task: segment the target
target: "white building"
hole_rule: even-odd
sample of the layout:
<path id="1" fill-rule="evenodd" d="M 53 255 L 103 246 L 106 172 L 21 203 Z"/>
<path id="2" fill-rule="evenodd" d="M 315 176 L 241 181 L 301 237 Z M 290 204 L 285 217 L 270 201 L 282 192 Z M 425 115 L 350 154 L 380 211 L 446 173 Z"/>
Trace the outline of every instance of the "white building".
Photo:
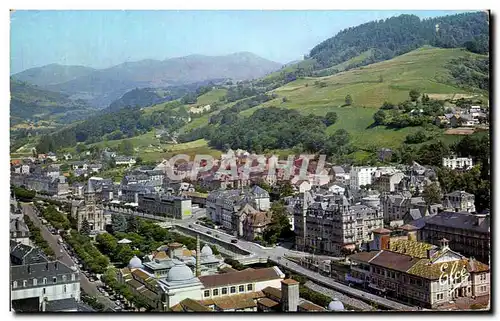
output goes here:
<path id="1" fill-rule="evenodd" d="M 378 169 L 375 167 L 352 167 L 350 173 L 350 181 L 349 179 L 351 190 L 359 190 L 361 186 L 371 185 L 372 183 L 372 174 Z"/>
<path id="2" fill-rule="evenodd" d="M 59 261 L 32 264 L 11 266 L 11 304 L 13 309 L 17 311 L 45 311 L 49 312 L 60 311 L 77 311 L 77 303 L 80 299 L 80 283 L 79 274 L 76 268 L 71 268 Z"/>
<path id="3" fill-rule="evenodd" d="M 449 158 L 443 158 L 443 166 L 446 167 L 453 169 L 471 169 L 473 166 L 473 162 L 472 158 L 466 157 L 460 157 L 452 156 Z"/>

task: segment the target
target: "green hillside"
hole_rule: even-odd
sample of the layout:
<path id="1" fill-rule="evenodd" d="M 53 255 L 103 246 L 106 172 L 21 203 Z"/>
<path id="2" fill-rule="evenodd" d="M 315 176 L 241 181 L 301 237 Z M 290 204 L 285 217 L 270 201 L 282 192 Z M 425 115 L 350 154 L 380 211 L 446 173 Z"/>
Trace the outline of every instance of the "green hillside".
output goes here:
<path id="1" fill-rule="evenodd" d="M 274 90 L 278 97 L 261 105 L 241 112 L 242 116 L 249 116 L 258 109 L 272 106 L 297 110 L 305 114 L 324 115 L 332 110 L 338 114 L 338 122 L 328 128 L 329 133 L 341 128 L 348 131 L 357 145 L 362 146 L 369 144 L 390 147 L 396 147 L 404 140 L 406 135 L 419 130 L 419 127 L 409 127 L 398 130 L 386 129 L 382 127 L 368 128 L 373 122 L 373 115 L 380 106 L 386 101 L 397 103 L 406 100 L 411 89 L 416 89 L 433 97 L 442 99 L 463 96 L 474 96 L 486 98 L 487 92 L 479 90 L 471 91 L 452 85 L 452 78 L 446 64 L 452 60 L 469 55 L 473 57 L 482 57 L 460 49 L 443 49 L 428 47 L 424 47 L 404 55 L 382 62 L 339 73 L 332 76 L 315 78 L 309 77 L 297 80 Z M 348 94 L 352 96 L 353 102 L 352 106 L 342 107 L 345 103 L 345 98 Z M 286 96 L 286 103 L 282 100 Z"/>

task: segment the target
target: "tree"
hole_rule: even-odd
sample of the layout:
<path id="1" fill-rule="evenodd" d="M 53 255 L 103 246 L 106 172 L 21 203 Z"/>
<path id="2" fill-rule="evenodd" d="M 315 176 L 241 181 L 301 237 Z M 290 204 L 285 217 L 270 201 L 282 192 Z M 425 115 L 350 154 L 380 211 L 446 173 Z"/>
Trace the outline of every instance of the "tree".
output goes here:
<path id="1" fill-rule="evenodd" d="M 127 221 L 125 217 L 121 214 L 113 214 L 111 219 L 112 223 L 112 227 L 113 233 L 120 232 L 125 232 L 127 229 Z"/>
<path id="2" fill-rule="evenodd" d="M 409 91 L 409 96 L 411 100 L 411 101 L 416 102 L 420 96 L 420 92 L 418 90 L 414 89 L 413 89 Z"/>
<path id="3" fill-rule="evenodd" d="M 84 218 L 81 225 L 80 232 L 81 234 L 85 235 L 89 235 L 91 231 L 89 222 L 88 222 L 86 218 Z"/>
<path id="4" fill-rule="evenodd" d="M 386 114 L 383 110 L 379 110 L 373 115 L 374 123 L 377 125 L 384 125 L 386 120 Z"/>
<path id="5" fill-rule="evenodd" d="M 131 215 L 127 217 L 127 232 L 137 232 L 138 228 L 138 224 L 137 219 L 134 215 Z"/>
<path id="6" fill-rule="evenodd" d="M 134 147 L 132 142 L 129 140 L 123 140 L 118 147 L 121 154 L 122 153 L 124 155 L 129 156 L 133 155 L 134 151 Z"/>
<path id="7" fill-rule="evenodd" d="M 353 102 L 353 100 L 350 94 L 348 94 L 345 98 L 345 106 L 351 106 Z"/>
<path id="8" fill-rule="evenodd" d="M 285 180 L 287 181 L 282 181 L 278 183 L 278 190 L 280 195 L 280 199 L 284 198 L 285 197 L 291 196 L 295 193 L 294 192 L 293 188 L 289 180 Z"/>
<path id="9" fill-rule="evenodd" d="M 337 120 L 337 113 L 333 112 L 329 112 L 325 115 L 325 118 L 324 122 L 326 126 L 329 126 L 335 124 Z"/>
<path id="10" fill-rule="evenodd" d="M 422 196 L 424 199 L 427 205 L 438 204 L 440 204 L 442 200 L 442 195 L 441 190 L 439 186 L 436 182 L 433 182 L 425 187 L 424 191 L 422 192 Z"/>

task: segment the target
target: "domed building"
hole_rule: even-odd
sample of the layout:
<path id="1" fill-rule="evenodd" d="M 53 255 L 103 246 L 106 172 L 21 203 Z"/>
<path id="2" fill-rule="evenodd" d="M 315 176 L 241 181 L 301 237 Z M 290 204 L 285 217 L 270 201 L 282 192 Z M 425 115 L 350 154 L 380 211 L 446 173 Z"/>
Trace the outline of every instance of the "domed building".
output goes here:
<path id="1" fill-rule="evenodd" d="M 167 275 L 167 280 L 170 282 L 184 281 L 189 280 L 194 278 L 194 275 L 191 269 L 186 265 L 181 262 L 175 262 L 175 264 L 169 271 Z"/>
<path id="2" fill-rule="evenodd" d="M 138 257 L 134 255 L 134 257 L 129 261 L 128 268 L 131 269 L 143 268 L 143 266 L 142 262 Z"/>
<path id="3" fill-rule="evenodd" d="M 177 304 L 183 300 L 189 298 L 195 300 L 202 300 L 202 289 L 204 287 L 199 278 L 196 277 L 190 267 L 183 262 L 175 259 L 173 260 L 174 266 L 169 270 L 166 278 L 157 279 L 158 284 L 162 289 L 165 295 L 164 305 L 168 308 Z"/>
<path id="4" fill-rule="evenodd" d="M 336 298 L 334 298 L 334 300 L 329 303 L 327 308 L 329 312 L 330 311 L 343 311 L 345 310 L 344 306 L 342 302 Z"/>
<path id="5" fill-rule="evenodd" d="M 206 244 L 205 244 L 201 250 L 201 256 L 208 257 L 206 256 L 211 256 L 213 255 L 213 251 L 212 251 L 211 247 Z"/>

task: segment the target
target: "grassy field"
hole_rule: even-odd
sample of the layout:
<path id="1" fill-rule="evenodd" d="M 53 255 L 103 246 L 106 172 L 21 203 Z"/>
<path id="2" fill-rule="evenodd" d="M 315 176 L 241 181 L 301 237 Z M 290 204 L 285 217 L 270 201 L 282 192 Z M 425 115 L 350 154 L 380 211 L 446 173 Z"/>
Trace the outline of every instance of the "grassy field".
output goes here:
<path id="1" fill-rule="evenodd" d="M 367 50 L 359 55 L 339 64 L 333 66 L 322 70 L 318 71 L 318 73 L 322 71 L 336 71 L 334 70 L 340 71 L 344 71 L 349 65 L 357 63 L 360 63 L 364 61 L 372 55 L 372 50 Z"/>
<path id="2" fill-rule="evenodd" d="M 462 49 L 440 49 L 428 47 L 424 47 L 393 59 L 325 77 L 301 79 L 290 83 L 273 91 L 277 94 L 278 98 L 242 112 L 242 116 L 249 116 L 258 109 L 272 106 L 297 110 L 305 114 L 325 115 L 329 111 L 337 112 L 338 122 L 327 129 L 329 133 L 341 128 L 347 130 L 351 135 L 355 145 L 361 148 L 370 145 L 393 148 L 399 146 L 408 134 L 418 131 L 420 127 L 411 127 L 398 130 L 388 129 L 384 127 L 367 128 L 373 123 L 373 115 L 384 101 L 398 103 L 408 98 L 408 94 L 411 89 L 418 89 L 421 93 L 445 95 L 451 97 L 459 95 L 471 96 L 476 95 L 483 97 L 483 93 L 472 93 L 460 88 L 455 87 L 446 83 L 450 76 L 445 66 L 451 59 L 470 54 Z M 345 102 L 345 97 L 349 93 L 353 99 L 353 107 L 341 107 Z M 326 83 L 325 88 L 314 85 L 317 81 Z M 287 97 L 287 102 L 283 102 L 283 97 Z"/>

